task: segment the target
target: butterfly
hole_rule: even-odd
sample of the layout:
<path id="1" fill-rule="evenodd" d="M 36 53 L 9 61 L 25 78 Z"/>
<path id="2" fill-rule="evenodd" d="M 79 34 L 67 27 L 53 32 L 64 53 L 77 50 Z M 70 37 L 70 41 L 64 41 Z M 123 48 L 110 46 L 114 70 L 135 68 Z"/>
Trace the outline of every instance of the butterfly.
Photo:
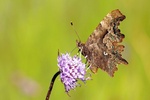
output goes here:
<path id="1" fill-rule="evenodd" d="M 118 10 L 120 9 L 116 9 L 107 14 L 102 21 L 101 21 L 85 43 L 83 43 L 79 40 L 76 41 L 77 45 L 78 48 L 81 53 L 86 59 L 89 65 L 90 69 L 93 73 L 96 73 L 98 69 L 99 68 L 105 71 L 111 76 L 113 77 L 114 76 L 114 72 L 118 70 L 117 65 L 119 64 L 123 64 L 127 65 L 129 63 L 123 58 L 121 53 L 125 50 L 124 49 L 125 46 L 120 44 L 123 40 L 125 37 L 125 35 L 121 33 L 119 28 L 118 27 L 121 21 L 123 21 L 126 17 Z"/>

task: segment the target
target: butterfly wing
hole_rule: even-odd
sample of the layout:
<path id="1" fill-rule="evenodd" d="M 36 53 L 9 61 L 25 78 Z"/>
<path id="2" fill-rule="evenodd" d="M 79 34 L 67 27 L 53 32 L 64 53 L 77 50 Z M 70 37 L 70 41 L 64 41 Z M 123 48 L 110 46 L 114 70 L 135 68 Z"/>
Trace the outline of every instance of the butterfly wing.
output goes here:
<path id="1" fill-rule="evenodd" d="M 107 14 L 107 15 L 99 24 L 94 31 L 90 36 L 85 44 L 85 47 L 87 51 L 88 49 L 88 53 L 85 54 L 88 62 L 89 62 L 90 66 L 92 72 L 96 73 L 98 68 L 100 68 L 105 71 L 111 76 L 113 76 L 115 71 L 117 70 L 117 64 L 123 63 L 124 64 L 128 64 L 128 62 L 124 59 L 123 59 L 121 54 L 124 49 L 124 46 L 117 43 L 121 43 L 124 37 L 126 37 L 122 34 L 121 34 L 119 29 L 118 28 L 118 27 L 121 21 L 122 21 L 126 18 L 125 17 L 117 8 L 117 10 L 113 10 L 111 13 Z"/>

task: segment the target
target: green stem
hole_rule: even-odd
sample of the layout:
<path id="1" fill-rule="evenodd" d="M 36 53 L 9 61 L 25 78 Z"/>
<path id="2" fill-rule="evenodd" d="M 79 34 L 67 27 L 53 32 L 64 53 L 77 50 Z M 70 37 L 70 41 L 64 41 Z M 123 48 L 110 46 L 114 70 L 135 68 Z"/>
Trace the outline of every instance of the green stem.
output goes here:
<path id="1" fill-rule="evenodd" d="M 48 92 L 47 91 L 46 99 L 44 100 L 49 100 L 52 90 L 55 80 L 60 73 L 60 71 L 56 72 L 51 81 Z"/>

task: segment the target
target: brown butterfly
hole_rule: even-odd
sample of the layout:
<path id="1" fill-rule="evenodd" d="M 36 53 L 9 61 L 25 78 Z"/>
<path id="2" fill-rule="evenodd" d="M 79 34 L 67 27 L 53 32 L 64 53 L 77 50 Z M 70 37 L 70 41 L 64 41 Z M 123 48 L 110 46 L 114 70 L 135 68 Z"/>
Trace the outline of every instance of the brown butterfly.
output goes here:
<path id="1" fill-rule="evenodd" d="M 123 58 L 121 53 L 124 51 L 124 45 L 120 45 L 119 43 L 121 43 L 125 37 L 125 35 L 121 33 L 120 34 L 120 29 L 118 29 L 118 27 L 121 21 L 122 21 L 125 19 L 125 15 L 124 15 L 117 9 L 109 13 L 104 18 L 99 24 L 94 31 L 89 37 L 86 43 L 82 43 L 79 41 L 77 41 L 77 45 L 79 49 L 79 50 L 86 59 L 90 67 L 90 70 L 94 73 L 96 73 L 98 69 L 99 68 L 100 68 L 105 71 L 111 76 L 113 77 L 114 76 L 114 72 L 118 70 L 117 66 L 119 64 L 123 64 L 127 65 L 129 63 Z"/>

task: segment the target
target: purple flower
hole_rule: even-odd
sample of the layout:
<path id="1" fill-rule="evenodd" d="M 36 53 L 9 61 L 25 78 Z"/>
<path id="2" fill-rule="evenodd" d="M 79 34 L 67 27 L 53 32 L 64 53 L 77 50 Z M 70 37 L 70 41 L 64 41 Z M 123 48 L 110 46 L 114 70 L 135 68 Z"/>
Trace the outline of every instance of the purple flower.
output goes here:
<path id="1" fill-rule="evenodd" d="M 60 72 L 61 72 L 60 74 L 61 82 L 64 84 L 65 90 L 67 93 L 72 89 L 73 89 L 81 84 L 77 83 L 78 80 L 82 80 L 83 82 L 87 80 L 88 78 L 85 77 L 86 73 L 86 66 L 83 62 L 82 64 L 81 58 L 75 55 L 76 56 L 71 57 L 69 53 L 67 53 L 65 54 L 59 55 L 57 59 L 58 60 L 58 64 Z"/>

